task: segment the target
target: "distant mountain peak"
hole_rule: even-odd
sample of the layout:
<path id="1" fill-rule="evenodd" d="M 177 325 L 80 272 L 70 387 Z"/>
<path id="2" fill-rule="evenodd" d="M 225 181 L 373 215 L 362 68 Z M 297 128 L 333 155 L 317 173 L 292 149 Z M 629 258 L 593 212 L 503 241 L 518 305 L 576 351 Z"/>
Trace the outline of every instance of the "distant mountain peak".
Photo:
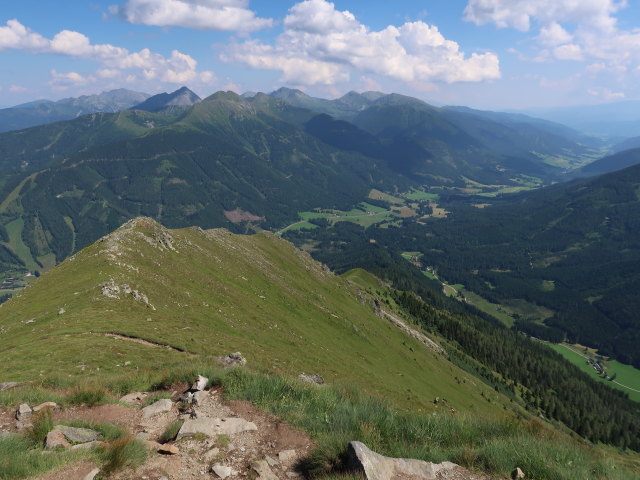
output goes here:
<path id="1" fill-rule="evenodd" d="M 201 101 L 201 98 L 187 87 L 184 86 L 171 93 L 161 93 L 153 96 L 132 108 L 134 110 L 143 110 L 152 112 L 156 112 L 162 110 L 173 107 L 188 107 Z"/>

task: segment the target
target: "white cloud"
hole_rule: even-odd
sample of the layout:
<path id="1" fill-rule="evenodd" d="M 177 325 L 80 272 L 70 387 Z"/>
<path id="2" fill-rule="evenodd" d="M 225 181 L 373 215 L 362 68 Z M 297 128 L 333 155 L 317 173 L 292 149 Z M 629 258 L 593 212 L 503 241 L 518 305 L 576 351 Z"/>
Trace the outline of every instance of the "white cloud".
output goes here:
<path id="1" fill-rule="evenodd" d="M 9 87 L 9 91 L 13 93 L 19 93 L 26 92 L 28 89 L 26 87 L 18 85 L 12 85 Z"/>
<path id="2" fill-rule="evenodd" d="M 93 75 L 84 76 L 76 72 L 59 73 L 54 69 L 50 70 L 51 79 L 48 84 L 52 87 L 54 91 L 64 91 L 71 87 L 80 87 L 96 81 L 96 79 Z"/>
<path id="3" fill-rule="evenodd" d="M 616 74 L 633 66 L 640 65 L 640 30 L 621 30 L 618 26 L 616 14 L 627 6 L 627 0 L 469 0 L 464 12 L 464 19 L 479 25 L 491 23 L 500 28 L 513 28 L 523 31 L 540 30 L 536 38 L 539 44 L 533 58 L 549 61 L 559 60 L 590 61 L 593 65 L 586 70 L 592 73 L 594 69 Z"/>
<path id="4" fill-rule="evenodd" d="M 572 42 L 573 36 L 566 31 L 562 26 L 555 22 L 551 22 L 550 24 L 542 27 L 539 34 L 538 39 L 540 43 L 546 46 L 555 46 Z"/>
<path id="5" fill-rule="evenodd" d="M 591 89 L 586 92 L 592 96 L 601 98 L 607 101 L 622 100 L 627 96 L 622 92 L 615 92 L 608 88 L 594 88 L 596 89 Z"/>
<path id="6" fill-rule="evenodd" d="M 334 4 L 323 0 L 307 0 L 293 6 L 284 20 L 284 32 L 278 36 L 272 45 L 253 40 L 232 44 L 221 56 L 222 60 L 243 63 L 255 68 L 282 71 L 281 81 L 302 85 L 331 85 L 349 80 L 351 71 L 389 77 L 407 82 L 416 81 L 426 82 L 433 81 L 451 82 L 470 81 L 481 81 L 500 77 L 499 61 L 494 53 L 474 53 L 467 57 L 461 52 L 457 43 L 444 38 L 437 28 L 421 21 L 405 23 L 398 27 L 391 25 L 379 31 L 373 31 L 358 21 L 351 12 L 336 10 Z"/>
<path id="7" fill-rule="evenodd" d="M 244 0 L 128 0 L 125 4 L 110 7 L 110 11 L 130 23 L 158 26 L 175 26 L 203 30 L 251 32 L 272 26 L 273 20 L 265 18 L 258 18 L 253 11 L 247 9 L 248 1 Z"/>
<path id="8" fill-rule="evenodd" d="M 8 49 L 16 49 L 35 54 L 51 54 L 68 56 L 100 63 L 101 67 L 94 76 L 84 77 L 75 72 L 59 73 L 53 70 L 51 84 L 59 86 L 80 85 L 95 81 L 97 77 L 103 79 L 113 79 L 126 76 L 128 82 L 132 83 L 138 80 L 155 80 L 166 83 L 181 84 L 196 80 L 206 84 L 215 78 L 213 72 L 197 70 L 197 61 L 189 55 L 173 50 L 169 58 L 145 48 L 137 52 L 130 52 L 126 49 L 108 44 L 92 44 L 88 37 L 79 32 L 64 30 L 48 39 L 24 26 L 16 20 L 9 20 L 6 26 L 0 27 L 0 51 Z"/>
<path id="9" fill-rule="evenodd" d="M 511 27 L 523 31 L 528 31 L 534 21 L 546 25 L 556 22 L 560 23 L 571 22 L 589 26 L 603 31 L 610 30 L 615 26 L 616 20 L 612 15 L 626 5 L 626 1 L 604 0 L 469 0 L 464 12 L 465 20 L 473 22 L 478 25 L 492 23 L 501 28 Z"/>
<path id="10" fill-rule="evenodd" d="M 584 59 L 583 53 L 581 47 L 575 44 L 567 44 L 556 47 L 553 51 L 554 57 L 560 60 L 569 60 L 580 61 Z"/>

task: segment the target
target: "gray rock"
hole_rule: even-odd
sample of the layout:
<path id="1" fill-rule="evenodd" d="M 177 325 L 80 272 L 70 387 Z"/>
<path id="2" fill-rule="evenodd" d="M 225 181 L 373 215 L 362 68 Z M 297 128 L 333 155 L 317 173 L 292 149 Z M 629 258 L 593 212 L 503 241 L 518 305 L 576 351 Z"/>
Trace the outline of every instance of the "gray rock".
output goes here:
<path id="1" fill-rule="evenodd" d="M 280 461 L 281 462 L 286 465 L 290 465 L 291 464 L 296 460 L 297 456 L 296 451 L 294 450 L 285 450 L 278 453 L 278 457 Z"/>
<path id="2" fill-rule="evenodd" d="M 197 379 L 191 387 L 191 390 L 196 391 L 204 391 L 208 383 L 209 379 L 200 375 L 198 375 Z"/>
<path id="3" fill-rule="evenodd" d="M 239 366 L 244 366 L 247 362 L 240 352 L 234 352 L 222 357 L 218 358 L 219 362 L 226 367 Z"/>
<path id="4" fill-rule="evenodd" d="M 147 395 L 147 393 L 139 392 L 132 392 L 120 398 L 120 402 L 130 405 L 135 405 L 142 401 Z"/>
<path id="5" fill-rule="evenodd" d="M 218 448 L 212 448 L 212 449 L 206 452 L 203 456 L 204 461 L 208 463 L 213 461 L 214 460 L 218 457 L 220 453 L 220 449 Z"/>
<path id="6" fill-rule="evenodd" d="M 160 399 L 154 403 L 142 409 L 144 419 L 147 419 L 157 414 L 171 411 L 173 404 L 170 399 Z"/>
<path id="7" fill-rule="evenodd" d="M 192 400 L 195 404 L 200 405 L 201 405 L 205 402 L 208 397 L 208 392 L 204 391 L 198 391 L 193 394 Z"/>
<path id="8" fill-rule="evenodd" d="M 16 428 L 18 431 L 22 431 L 30 428 L 33 426 L 29 418 L 25 419 L 16 421 Z"/>
<path id="9" fill-rule="evenodd" d="M 278 478 L 273 472 L 266 461 L 267 460 L 261 460 L 253 463 L 252 466 L 253 470 L 258 474 L 258 478 L 262 480 L 278 480 Z"/>
<path id="10" fill-rule="evenodd" d="M 44 409 L 48 408 L 52 408 L 53 409 L 58 407 L 57 403 L 53 402 L 45 402 L 41 404 L 32 408 L 33 412 L 38 412 Z"/>
<path id="11" fill-rule="evenodd" d="M 200 418 L 185 421 L 177 435 L 177 439 L 201 433 L 213 437 L 217 435 L 231 435 L 247 431 L 253 431 L 257 430 L 257 426 L 253 423 L 241 418 Z"/>
<path id="12" fill-rule="evenodd" d="M 33 412 L 29 405 L 25 403 L 19 405 L 16 411 L 15 417 L 17 421 L 22 421 L 26 420 L 31 417 Z"/>
<path id="13" fill-rule="evenodd" d="M 511 478 L 514 480 L 518 479 L 522 479 L 525 478 L 525 475 L 523 471 L 518 467 L 515 467 L 517 468 L 513 470 L 511 474 Z"/>
<path id="14" fill-rule="evenodd" d="M 18 386 L 23 384 L 20 382 L 4 382 L 0 383 L 0 391 L 2 391 L 10 389 Z"/>
<path id="15" fill-rule="evenodd" d="M 229 466 L 225 466 L 220 464 L 216 464 L 211 467 L 212 471 L 220 478 L 224 480 L 225 479 L 230 476 L 234 476 L 237 475 L 237 472 Z"/>
<path id="16" fill-rule="evenodd" d="M 101 438 L 101 434 L 95 430 L 84 428 L 72 427 L 61 425 L 56 425 L 53 429 L 59 431 L 70 441 L 76 443 L 83 443 L 92 442 L 97 440 Z"/>
<path id="17" fill-rule="evenodd" d="M 95 447 L 99 447 L 105 443 L 101 441 L 91 441 L 86 443 L 82 443 L 75 445 L 71 446 L 72 451 L 73 450 L 83 450 L 90 449 Z"/>
<path id="18" fill-rule="evenodd" d="M 265 461 L 270 465 L 268 466 L 273 467 L 279 465 L 279 462 L 271 457 L 267 455 L 265 457 Z"/>
<path id="19" fill-rule="evenodd" d="M 85 476 L 83 480 L 94 480 L 94 479 L 100 472 L 101 471 L 97 468 L 95 468 Z"/>
<path id="20" fill-rule="evenodd" d="M 349 463 L 351 467 L 364 472 L 367 480 L 391 480 L 395 478 L 410 478 L 413 480 L 435 480 L 442 477 L 446 471 L 458 468 L 458 466 L 450 462 L 444 462 L 439 464 L 435 464 L 420 460 L 412 459 L 392 458 L 383 456 L 376 453 L 367 448 L 363 443 L 356 441 L 349 442 L 348 452 L 349 456 Z"/>
<path id="21" fill-rule="evenodd" d="M 317 374 L 307 374 L 303 373 L 299 375 L 299 378 L 303 381 L 320 385 L 325 383 L 325 381 L 323 377 Z"/>
<path id="22" fill-rule="evenodd" d="M 59 447 L 66 449 L 70 448 L 71 444 L 67 440 L 63 433 L 60 431 L 55 429 L 47 433 L 45 444 L 45 449 L 49 451 L 53 450 Z"/>

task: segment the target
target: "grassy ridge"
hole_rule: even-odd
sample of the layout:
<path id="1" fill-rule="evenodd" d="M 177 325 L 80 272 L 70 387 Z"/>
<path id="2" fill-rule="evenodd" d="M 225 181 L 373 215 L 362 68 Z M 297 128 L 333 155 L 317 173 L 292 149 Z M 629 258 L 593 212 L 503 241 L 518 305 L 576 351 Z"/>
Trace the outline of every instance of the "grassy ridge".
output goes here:
<path id="1" fill-rule="evenodd" d="M 31 380 L 56 373 L 89 379 L 136 368 L 147 368 L 191 358 L 208 358 L 240 350 L 257 370 L 286 374 L 319 373 L 330 381 L 350 383 L 375 396 L 388 398 L 404 409 L 430 408 L 435 397 L 444 397 L 459 410 L 493 418 L 508 416 L 516 408 L 506 398 L 494 393 L 490 404 L 483 395 L 490 389 L 373 313 L 373 307 L 359 298 L 356 290 L 283 240 L 269 234 L 238 236 L 221 230 L 203 231 L 198 229 L 166 230 L 153 221 L 142 219 L 131 223 L 53 269 L 0 308 L 3 341 L 0 350 L 0 378 L 8 380 Z M 129 294 L 120 293 L 120 300 L 104 296 L 101 289 L 111 280 L 120 287 L 126 284 L 148 297 L 149 305 L 136 300 Z M 143 339 L 162 347 L 105 336 L 112 333 Z M 171 238 L 172 250 L 159 242 L 164 237 Z"/>

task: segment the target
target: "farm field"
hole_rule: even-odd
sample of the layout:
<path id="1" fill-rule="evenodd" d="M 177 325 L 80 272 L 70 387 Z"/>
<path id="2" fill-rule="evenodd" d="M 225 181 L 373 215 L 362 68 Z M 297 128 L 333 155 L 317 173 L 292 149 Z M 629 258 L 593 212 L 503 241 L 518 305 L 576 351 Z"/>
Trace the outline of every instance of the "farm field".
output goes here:
<path id="1" fill-rule="evenodd" d="M 632 366 L 623 364 L 614 360 L 605 361 L 607 375 L 611 376 L 616 375 L 614 381 L 605 380 L 594 371 L 593 367 L 587 364 L 585 354 L 576 347 L 565 344 L 548 344 L 550 348 L 555 350 L 572 363 L 588 374 L 592 377 L 606 383 L 627 393 L 632 400 L 640 403 L 640 371 Z"/>

